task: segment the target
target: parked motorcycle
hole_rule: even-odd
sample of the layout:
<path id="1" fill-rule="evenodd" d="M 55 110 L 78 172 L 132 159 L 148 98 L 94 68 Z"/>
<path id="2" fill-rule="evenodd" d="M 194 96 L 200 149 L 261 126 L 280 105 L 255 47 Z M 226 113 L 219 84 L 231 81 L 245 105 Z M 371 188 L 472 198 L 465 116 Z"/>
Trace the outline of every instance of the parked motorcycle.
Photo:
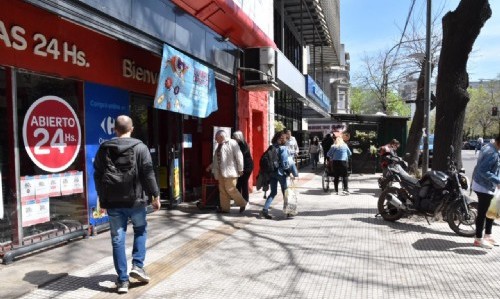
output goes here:
<path id="1" fill-rule="evenodd" d="M 398 165 L 389 166 L 387 178 L 393 182 L 398 182 L 401 187 L 390 186 L 385 189 L 380 196 L 378 202 L 378 211 L 385 221 L 396 221 L 404 216 L 415 215 L 438 218 L 441 216 L 447 221 L 450 228 L 458 235 L 463 236 L 471 237 L 475 235 L 475 222 L 477 215 L 477 202 L 466 195 L 464 189 L 468 189 L 468 182 L 466 177 L 458 171 L 453 158 L 455 149 L 451 147 L 451 153 L 447 160 L 447 171 L 429 171 L 419 180 L 411 176 Z"/>
<path id="2" fill-rule="evenodd" d="M 388 187 L 392 186 L 395 180 L 395 179 L 392 173 L 393 171 L 405 173 L 408 168 L 408 163 L 399 157 L 394 155 L 389 154 L 381 157 L 381 159 L 387 163 L 387 167 L 385 173 L 378 180 L 379 189 L 384 190 Z"/>

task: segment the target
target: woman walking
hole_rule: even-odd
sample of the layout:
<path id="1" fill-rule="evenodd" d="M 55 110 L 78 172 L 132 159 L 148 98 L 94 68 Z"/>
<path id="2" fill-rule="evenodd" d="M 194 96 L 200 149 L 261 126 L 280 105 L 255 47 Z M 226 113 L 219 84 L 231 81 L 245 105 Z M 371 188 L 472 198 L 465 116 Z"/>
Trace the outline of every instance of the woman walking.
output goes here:
<path id="1" fill-rule="evenodd" d="M 343 187 L 343 195 L 349 195 L 347 169 L 348 165 L 348 159 L 352 154 L 349 148 L 341 136 L 340 136 L 335 139 L 335 141 L 333 145 L 327 154 L 332 164 L 334 180 L 334 185 L 336 194 L 338 195 L 338 188 L 339 178 L 342 177 Z"/>
<path id="2" fill-rule="evenodd" d="M 248 202 L 249 200 L 249 191 L 248 184 L 249 178 L 252 172 L 254 167 L 254 163 L 252 157 L 249 147 L 241 131 L 236 131 L 233 133 L 233 137 L 237 142 L 243 155 L 243 174 L 237 178 L 237 188 L 240 192 L 245 200 Z"/>
<path id="3" fill-rule="evenodd" d="M 281 190 L 284 196 L 287 186 L 287 176 L 289 175 L 290 167 L 288 160 L 288 150 L 285 145 L 287 138 L 285 132 L 279 132 L 274 135 L 272 141 L 272 145 L 278 156 L 278 168 L 274 172 L 270 174 L 270 189 L 271 191 L 260 214 L 263 217 L 267 219 L 272 219 L 272 217 L 269 213 L 269 209 L 271 205 L 274 198 L 277 194 L 278 182 L 281 186 Z"/>
<path id="4" fill-rule="evenodd" d="M 317 167 L 319 160 L 319 155 L 321 148 L 320 144 L 319 143 L 319 138 L 316 136 L 315 136 L 309 147 L 309 153 L 311 157 L 312 163 L 312 168 L 314 171 Z"/>
<path id="5" fill-rule="evenodd" d="M 474 241 L 474 246 L 490 249 L 494 246 L 498 246 L 498 244 L 492 237 L 492 230 L 493 220 L 486 218 L 486 214 L 496 189 L 500 188 L 500 135 L 495 138 L 495 142 L 487 144 L 479 150 L 480 151 L 476 166 L 473 172 L 473 176 L 472 190 L 474 190 L 478 198 L 478 208 L 476 220 L 476 237 Z M 485 233 L 484 238 L 483 237 L 483 228 Z"/>

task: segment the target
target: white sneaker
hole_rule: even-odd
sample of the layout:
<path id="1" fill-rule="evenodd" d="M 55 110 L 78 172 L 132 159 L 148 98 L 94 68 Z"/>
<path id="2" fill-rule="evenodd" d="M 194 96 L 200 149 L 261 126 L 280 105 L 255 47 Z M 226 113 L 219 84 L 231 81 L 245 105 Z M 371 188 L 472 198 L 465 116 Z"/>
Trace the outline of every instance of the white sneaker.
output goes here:
<path id="1" fill-rule="evenodd" d="M 474 241 L 473 245 L 477 247 L 479 247 L 487 249 L 491 249 L 495 246 L 491 244 L 492 243 L 486 241 L 483 239 L 477 239 L 477 237 Z"/>

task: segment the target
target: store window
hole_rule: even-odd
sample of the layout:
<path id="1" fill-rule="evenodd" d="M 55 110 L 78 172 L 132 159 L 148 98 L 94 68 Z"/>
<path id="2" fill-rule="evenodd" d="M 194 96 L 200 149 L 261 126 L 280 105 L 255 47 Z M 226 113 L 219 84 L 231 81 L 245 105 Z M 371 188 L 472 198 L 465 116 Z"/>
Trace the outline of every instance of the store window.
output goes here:
<path id="1" fill-rule="evenodd" d="M 0 140 L 3 140 L 0 143 L 0 197 L 0 247 L 11 242 L 14 225 L 16 222 L 16 201 L 9 183 L 13 179 L 9 177 L 13 172 L 13 164 L 9 157 L 12 148 L 10 135 L 12 130 L 8 123 L 10 119 L 7 102 L 6 91 L 7 86 L 6 79 L 6 71 L 4 68 L 0 68 Z"/>
<path id="2" fill-rule="evenodd" d="M 18 72 L 16 76 L 18 120 L 17 126 L 19 145 L 20 182 L 21 214 L 21 223 L 24 240 L 48 238 L 81 229 L 88 221 L 85 195 L 84 170 L 83 117 L 82 82 L 45 76 L 24 72 Z"/>

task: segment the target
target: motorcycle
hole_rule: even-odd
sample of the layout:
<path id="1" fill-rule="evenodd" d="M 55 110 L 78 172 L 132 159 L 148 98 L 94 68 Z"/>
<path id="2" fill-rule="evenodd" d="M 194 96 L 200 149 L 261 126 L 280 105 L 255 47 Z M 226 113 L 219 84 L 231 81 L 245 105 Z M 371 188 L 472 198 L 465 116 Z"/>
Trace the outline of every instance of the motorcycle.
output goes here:
<path id="1" fill-rule="evenodd" d="M 447 170 L 443 172 L 441 171 L 428 171 L 420 180 L 413 177 L 404 171 L 400 165 L 393 165 L 388 167 L 387 179 L 393 182 L 398 182 L 401 187 L 389 186 L 384 189 L 379 197 L 378 204 L 378 211 L 384 220 L 393 222 L 398 220 L 404 216 L 417 215 L 428 217 L 433 217 L 437 219 L 441 217 L 446 220 L 450 228 L 457 234 L 461 236 L 471 237 L 475 235 L 475 222 L 477 215 L 477 202 L 466 195 L 464 189 L 468 189 L 468 182 L 466 177 L 458 171 L 453 158 L 455 149 L 451 147 L 451 153 L 447 160 Z"/>
<path id="2" fill-rule="evenodd" d="M 391 173 L 395 171 L 400 172 L 405 172 L 408 168 L 408 163 L 401 158 L 394 155 L 388 154 L 381 157 L 382 161 L 385 161 L 387 164 L 385 173 L 378 179 L 378 183 L 380 190 L 384 190 L 388 187 L 392 186 L 394 182 L 394 177 Z"/>

